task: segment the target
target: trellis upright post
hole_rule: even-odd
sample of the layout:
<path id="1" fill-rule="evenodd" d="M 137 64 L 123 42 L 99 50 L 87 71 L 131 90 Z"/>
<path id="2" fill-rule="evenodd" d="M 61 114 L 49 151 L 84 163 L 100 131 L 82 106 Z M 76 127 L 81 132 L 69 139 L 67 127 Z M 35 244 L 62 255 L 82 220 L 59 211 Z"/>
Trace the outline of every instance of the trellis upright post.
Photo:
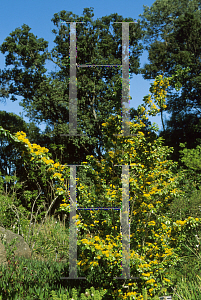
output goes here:
<path id="1" fill-rule="evenodd" d="M 86 134 L 77 134 L 77 97 L 76 74 L 76 67 L 91 67 L 104 66 L 109 67 L 118 66 L 122 66 L 122 115 L 123 135 L 124 137 L 129 136 L 136 136 L 136 134 L 130 135 L 129 114 L 129 102 L 128 104 L 129 96 L 129 23 L 138 23 L 136 22 L 113 22 L 116 23 L 122 23 L 122 65 L 76 65 L 76 23 L 84 23 L 82 22 L 60 22 L 63 23 L 70 23 L 70 76 L 69 99 L 69 134 L 61 134 L 61 136 L 81 136 Z M 122 194 L 123 201 L 122 202 L 122 216 L 121 220 L 122 230 L 122 249 L 123 253 L 122 258 L 122 263 L 123 271 L 121 277 L 117 277 L 114 279 L 136 279 L 139 277 L 130 277 L 130 231 L 128 217 L 129 219 L 129 165 L 123 165 L 122 176 L 126 182 L 123 183 Z M 70 165 L 70 191 L 72 196 L 70 200 L 70 223 L 69 246 L 69 277 L 61 277 L 61 279 L 87 279 L 84 277 L 77 277 L 77 247 L 76 224 L 76 209 L 82 209 L 80 208 L 76 208 L 76 184 L 75 180 L 76 176 L 76 165 Z M 106 210 L 112 208 L 97 208 Z M 75 33 L 72 31 L 75 30 Z"/>

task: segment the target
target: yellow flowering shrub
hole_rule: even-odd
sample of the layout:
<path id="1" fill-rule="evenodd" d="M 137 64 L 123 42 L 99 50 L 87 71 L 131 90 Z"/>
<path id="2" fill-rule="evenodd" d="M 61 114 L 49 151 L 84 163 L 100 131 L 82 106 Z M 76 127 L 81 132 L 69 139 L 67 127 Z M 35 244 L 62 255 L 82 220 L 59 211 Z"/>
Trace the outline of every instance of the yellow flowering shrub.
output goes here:
<path id="1" fill-rule="evenodd" d="M 87 156 L 88 164 L 92 169 L 86 167 L 86 171 L 94 183 L 93 187 L 86 186 L 79 178 L 77 189 L 79 193 L 79 207 L 121 207 L 122 199 L 122 190 L 121 173 L 115 165 L 130 165 L 129 176 L 130 224 L 130 264 L 131 276 L 140 278 L 136 281 L 130 282 L 130 289 L 127 293 L 123 293 L 122 289 L 115 289 L 114 277 L 119 277 L 121 272 L 122 250 L 119 211 L 112 211 L 110 215 L 106 210 L 81 211 L 81 217 L 77 215 L 79 221 L 78 228 L 81 232 L 83 228 L 88 228 L 84 240 L 81 234 L 78 244 L 80 255 L 78 264 L 80 275 L 91 279 L 93 284 L 97 277 L 99 285 L 105 283 L 105 287 L 109 289 L 112 283 L 113 298 L 118 297 L 126 300 L 131 294 L 142 300 L 141 292 L 143 287 L 147 288 L 148 297 L 152 297 L 160 291 L 163 286 L 167 288 L 172 284 L 166 272 L 170 266 L 174 266 L 180 261 L 179 252 L 179 245 L 182 240 L 178 228 L 189 222 L 179 220 L 174 224 L 169 218 L 164 215 L 169 205 L 175 196 L 179 196 L 182 192 L 178 189 L 178 176 L 173 174 L 173 170 L 177 165 L 166 158 L 172 150 L 162 145 L 162 139 L 153 140 L 150 136 L 145 137 L 135 125 L 130 123 L 132 134 L 139 133 L 138 137 L 114 137 L 113 133 L 117 134 L 121 129 L 121 121 L 119 117 L 111 116 L 103 129 L 109 146 L 104 157 L 100 162 L 91 156 Z M 196 224 L 200 224 L 200 220 L 195 220 Z"/>

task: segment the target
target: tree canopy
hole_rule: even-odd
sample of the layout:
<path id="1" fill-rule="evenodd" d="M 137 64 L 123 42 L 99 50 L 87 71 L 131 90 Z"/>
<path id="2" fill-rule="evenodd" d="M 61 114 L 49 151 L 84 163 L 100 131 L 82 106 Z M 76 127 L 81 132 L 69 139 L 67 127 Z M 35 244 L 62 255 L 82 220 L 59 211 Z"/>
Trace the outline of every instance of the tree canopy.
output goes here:
<path id="1" fill-rule="evenodd" d="M 175 148 L 173 157 L 178 160 L 179 154 L 179 143 L 187 142 L 187 148 L 195 148 L 200 142 L 200 137 L 201 125 L 200 121 L 201 105 L 201 55 L 201 24 L 200 1 L 191 1 L 185 0 L 181 1 L 163 0 L 154 2 L 151 8 L 145 7 L 142 17 L 142 25 L 146 32 L 144 38 L 144 42 L 147 46 L 145 48 L 149 53 L 149 64 L 145 64 L 141 71 L 145 79 L 152 79 L 161 74 L 168 77 L 175 73 L 176 68 L 179 66 L 184 69 L 189 67 L 189 71 L 181 76 L 179 79 L 182 87 L 180 92 L 175 91 L 173 87 L 169 87 L 169 92 L 167 96 L 167 108 L 164 110 L 171 116 L 166 122 L 166 128 L 164 128 L 160 135 L 164 137 L 166 144 Z"/>
<path id="2" fill-rule="evenodd" d="M 69 49 L 70 43 L 69 39 L 70 25 L 59 22 L 86 22 L 76 24 L 77 46 L 77 64 L 122 64 L 122 25 L 114 22 L 134 22 L 133 18 L 124 18 L 115 13 L 93 21 L 93 8 L 85 8 L 81 17 L 70 12 L 63 11 L 56 13 L 52 19 L 56 29 L 52 31 L 55 35 L 55 46 L 49 53 L 47 41 L 34 35 L 28 25 L 23 24 L 21 28 L 16 28 L 5 40 L 0 47 L 0 51 L 5 55 L 5 69 L 0 71 L 0 95 L 4 100 L 11 96 L 11 101 L 16 101 L 18 95 L 23 98 L 20 104 L 26 112 L 26 116 L 32 121 L 29 125 L 23 122 L 22 118 L 3 112 L 1 114 L 1 124 L 12 133 L 22 130 L 26 133 L 29 140 L 49 149 L 51 155 L 55 162 L 59 161 L 63 164 L 80 164 L 86 160 L 87 155 L 92 155 L 100 162 L 106 148 L 101 125 L 106 122 L 110 115 L 121 115 L 122 80 L 121 68 L 113 67 L 77 68 L 78 126 L 78 135 L 85 132 L 86 136 L 70 137 L 60 135 L 69 133 L 69 82 L 70 68 Z M 195 148 L 200 142 L 200 45 L 200 3 L 196 1 L 155 1 L 151 8 L 145 8 L 141 23 L 129 24 L 130 66 L 130 76 L 141 73 L 145 79 L 155 78 L 160 74 L 160 82 L 163 82 L 163 77 L 172 76 L 179 67 L 185 71 L 178 75 L 179 84 L 181 91 L 176 90 L 173 84 L 168 86 L 167 103 L 160 107 L 161 117 L 164 111 L 170 113 L 170 118 L 161 134 L 166 145 L 174 147 L 173 158 L 178 159 L 180 143 L 186 142 L 187 148 Z M 11 171 L 14 161 L 17 172 L 17 176 L 22 181 L 27 180 L 26 175 L 22 170 L 21 161 L 17 156 L 12 145 L 5 145 L 6 139 L 2 141 L 1 160 L 1 172 L 5 177 L 7 168 Z M 130 120 L 136 120 L 136 115 L 139 122 L 143 121 L 145 125 L 141 130 L 145 136 L 152 134 L 156 139 L 156 134 L 147 119 L 143 117 L 143 107 L 139 109 L 130 108 Z M 143 50 L 142 40 L 149 45 L 143 48 L 149 50 L 149 63 L 140 69 L 139 59 Z M 44 64 L 50 60 L 56 67 L 55 71 L 48 72 Z M 36 124 L 46 122 L 46 128 L 41 134 Z M 78 171 L 78 177 L 83 179 L 86 183 L 89 179 L 85 178 L 81 167 Z M 36 189 L 30 180 L 29 189 Z"/>
<path id="3" fill-rule="evenodd" d="M 21 28 L 16 28 L 5 40 L 0 47 L 0 51 L 5 55 L 5 69 L 0 72 L 0 91 L 2 99 L 7 99 L 10 95 L 12 101 L 17 101 L 16 95 L 22 97 L 20 104 L 26 113 L 26 115 L 35 125 L 43 122 L 47 123 L 45 131 L 40 134 L 32 132 L 35 128 L 16 127 L 16 132 L 22 130 L 26 132 L 28 138 L 44 147 L 48 148 L 54 160 L 60 160 L 61 164 L 79 164 L 86 159 L 86 155 L 93 155 L 100 161 L 103 156 L 104 146 L 103 142 L 102 125 L 111 114 L 121 114 L 122 80 L 121 68 L 113 67 L 77 68 L 77 93 L 78 103 L 77 118 L 78 122 L 77 129 L 79 134 L 85 132 L 86 136 L 61 137 L 61 134 L 69 134 L 69 71 L 70 67 L 69 50 L 70 42 L 69 38 L 70 26 L 59 21 L 78 22 L 86 22 L 76 24 L 77 48 L 77 64 L 122 64 L 122 25 L 114 22 L 134 22 L 133 18 L 124 18 L 115 13 L 92 22 L 93 8 L 85 8 L 82 18 L 70 12 L 63 11 L 55 14 L 52 20 L 56 28 L 52 31 L 55 35 L 55 46 L 49 53 L 47 41 L 34 35 L 28 25 L 23 24 Z M 139 58 L 142 52 L 142 46 L 139 42 L 143 34 L 139 24 L 129 24 L 130 65 L 130 74 L 139 74 Z M 56 70 L 48 73 L 45 64 L 48 60 L 56 65 Z M 23 181 L 26 176 L 18 166 L 16 175 Z M 131 109 L 131 121 L 137 115 L 141 116 L 135 109 Z M 144 131 L 148 130 L 150 123 L 147 119 Z M 31 181 L 28 188 L 35 189 Z M 6 128 L 10 130 L 12 126 Z"/>
<path id="4" fill-rule="evenodd" d="M 131 18 L 124 18 L 116 14 L 103 17 L 93 22 L 93 8 L 84 8 L 83 17 L 65 11 L 55 14 L 52 20 L 57 29 L 52 31 L 56 36 L 54 41 L 56 45 L 49 53 L 47 49 L 49 43 L 30 32 L 31 28 L 25 24 L 11 33 L 5 40 L 0 49 L 4 55 L 7 51 L 6 60 L 6 66 L 15 66 L 1 72 L 0 79 L 2 83 L 1 94 L 5 97 L 12 95 L 11 100 L 16 101 L 15 95 L 24 97 L 20 103 L 31 120 L 38 123 L 44 121 L 48 125 L 44 134 L 44 140 L 47 147 L 52 143 L 64 145 L 63 162 L 68 163 L 79 163 L 85 159 L 86 155 L 93 154 L 100 159 L 102 155 L 102 140 L 101 125 L 111 113 L 118 113 L 121 108 L 121 69 L 117 67 L 78 68 L 77 73 L 78 123 L 78 133 L 87 133 L 82 137 L 61 137 L 60 134 L 68 134 L 69 110 L 69 36 L 70 29 L 68 24 L 61 24 L 60 21 L 67 21 L 72 22 L 77 21 L 86 23 L 76 25 L 77 39 L 77 64 L 121 64 L 122 54 L 122 25 L 113 23 L 113 32 L 109 32 L 111 22 L 135 21 Z M 139 24 L 130 24 L 130 74 L 139 74 L 139 57 L 142 52 L 142 45 L 138 42 L 143 34 Z M 48 59 L 56 65 L 58 71 L 47 73 L 44 65 Z"/>

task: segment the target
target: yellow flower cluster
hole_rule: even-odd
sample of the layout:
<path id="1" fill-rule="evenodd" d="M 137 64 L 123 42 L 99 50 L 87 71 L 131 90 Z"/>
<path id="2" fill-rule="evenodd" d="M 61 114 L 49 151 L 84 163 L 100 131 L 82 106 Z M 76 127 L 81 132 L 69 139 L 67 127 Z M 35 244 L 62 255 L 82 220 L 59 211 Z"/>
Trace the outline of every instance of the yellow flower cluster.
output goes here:
<path id="1" fill-rule="evenodd" d="M 187 221 L 186 220 L 182 221 L 183 220 L 177 220 L 176 223 L 177 224 L 182 226 L 186 224 Z"/>
<path id="2" fill-rule="evenodd" d="M 31 144 L 27 138 L 26 137 L 26 133 L 25 133 L 21 131 L 22 132 L 18 132 L 14 135 L 18 138 L 18 140 L 23 142 L 26 146 L 27 145 L 30 150 L 31 153 L 36 153 L 34 154 L 38 155 L 49 152 L 49 150 L 44 147 L 42 147 L 36 144 L 31 145 Z"/>
<path id="3" fill-rule="evenodd" d="M 18 132 L 14 135 L 18 140 L 23 142 L 28 149 L 28 151 L 31 155 L 30 161 L 32 161 L 36 159 L 38 161 L 39 156 L 41 160 L 41 162 L 43 162 L 47 165 L 51 167 L 47 168 L 47 171 L 52 172 L 53 170 L 53 178 L 58 178 L 61 183 L 64 181 L 64 178 L 62 178 L 62 174 L 60 172 L 62 172 L 65 168 L 65 166 L 61 166 L 58 162 L 56 163 L 46 155 L 49 151 L 50 150 L 46 148 L 36 144 L 31 144 L 23 131 L 19 132 Z M 62 191 L 60 190 L 56 189 L 59 191 Z M 58 169 L 59 172 L 57 172 Z M 24 150 L 23 153 L 24 155 Z"/>
<path id="4" fill-rule="evenodd" d="M 146 111 L 144 108 L 141 108 L 141 112 L 145 112 L 145 117 L 148 113 L 148 115 L 156 116 L 155 115 L 160 112 L 161 109 L 164 109 L 168 106 L 165 104 L 165 99 L 167 95 L 167 91 L 166 90 L 170 85 L 168 78 L 164 78 L 162 77 L 164 76 L 161 75 L 157 76 L 153 84 L 151 84 L 150 91 L 152 93 L 144 97 L 143 101 L 144 101 L 146 106 L 147 104 L 149 108 L 150 109 Z M 157 104 L 159 108 L 155 105 L 155 103 Z M 153 100 L 152 98 L 153 96 Z"/>

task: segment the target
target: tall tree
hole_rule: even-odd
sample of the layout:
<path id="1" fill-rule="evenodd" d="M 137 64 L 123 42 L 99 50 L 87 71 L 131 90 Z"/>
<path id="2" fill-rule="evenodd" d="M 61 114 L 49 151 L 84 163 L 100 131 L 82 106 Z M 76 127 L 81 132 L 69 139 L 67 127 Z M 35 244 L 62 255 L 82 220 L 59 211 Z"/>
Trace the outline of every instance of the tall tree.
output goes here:
<path id="1" fill-rule="evenodd" d="M 195 0 L 191 1 L 185 0 L 180 1 L 164 0 L 154 2 L 151 8 L 146 7 L 142 16 L 142 25 L 147 29 L 144 39 L 145 44 L 149 44 L 144 48 L 149 51 L 149 64 L 145 64 L 141 71 L 145 79 L 152 79 L 161 74 L 167 77 L 172 76 L 178 66 L 185 69 L 189 66 L 189 70 L 185 75 L 181 76 L 180 81 L 182 87 L 180 92 L 176 91 L 170 86 L 167 98 L 167 106 L 166 111 L 170 115 L 170 119 L 166 121 L 166 128 L 164 128 L 160 135 L 164 137 L 167 145 L 174 147 L 173 158 L 178 160 L 179 156 L 179 142 L 187 142 L 187 148 L 193 148 L 201 142 L 200 137 L 201 125 L 200 121 L 201 107 L 201 25 L 200 1 Z"/>
<path id="2" fill-rule="evenodd" d="M 60 21 L 72 22 L 77 21 L 86 23 L 76 25 L 77 45 L 77 64 L 122 64 L 122 24 L 114 24 L 112 33 L 110 29 L 111 22 L 134 22 L 132 18 L 124 18 L 114 13 L 92 22 L 93 8 L 84 8 L 83 18 L 65 11 L 55 14 L 52 20 L 57 29 L 52 31 L 56 36 L 54 41 L 56 45 L 49 53 L 47 49 L 49 43 L 30 32 L 31 28 L 24 24 L 21 29 L 17 28 L 5 40 L 0 47 L 0 51 L 4 54 L 8 52 L 6 56 L 6 67 L 11 67 L 1 71 L 0 78 L 0 93 L 4 99 L 12 95 L 10 100 L 17 101 L 16 95 L 24 97 L 20 104 L 27 113 L 26 117 L 35 123 L 45 122 L 47 125 L 45 130 L 34 142 L 49 149 L 54 161 L 59 157 L 61 164 L 79 164 L 86 159 L 86 155 L 93 155 L 100 161 L 103 156 L 102 125 L 111 114 L 120 114 L 121 110 L 122 75 L 121 68 L 117 67 L 78 68 L 77 73 L 78 123 L 78 134 L 85 132 L 87 136 L 63 137 L 59 135 L 69 133 L 69 68 L 69 38 L 70 28 L 68 24 L 61 25 Z M 142 51 L 142 46 L 139 42 L 143 34 L 139 24 L 129 24 L 130 64 L 130 74 L 139 74 L 139 57 Z M 44 66 L 47 60 L 52 61 L 57 67 L 57 71 L 48 73 Z M 136 114 L 136 110 L 131 110 L 132 119 Z"/>
<path id="3" fill-rule="evenodd" d="M 80 17 L 75 15 L 71 16 L 72 12 L 61 11 L 59 14 L 55 14 L 52 20 L 58 29 L 52 31 L 56 36 L 54 41 L 56 45 L 50 54 L 47 50 L 48 43 L 42 39 L 38 39 L 34 34 L 30 33 L 30 29 L 27 25 L 23 25 L 21 30 L 18 28 L 7 37 L 5 42 L 1 45 L 0 49 L 2 53 L 8 52 L 9 53 L 6 57 L 6 66 L 15 65 L 12 69 L 3 71 L 0 77 L 2 81 L 8 83 L 7 93 L 13 94 L 11 100 L 16 101 L 15 95 L 19 95 L 23 97 L 21 104 L 27 113 L 26 116 L 38 123 L 44 121 L 48 126 L 45 134 L 49 139 L 49 143 L 61 144 L 65 146 L 63 161 L 66 163 L 79 163 L 85 159 L 86 155 L 92 154 L 100 159 L 102 156 L 102 140 L 101 125 L 108 117 L 112 113 L 118 113 L 121 106 L 121 69 L 117 67 L 109 67 L 79 68 L 77 72 L 78 112 L 78 133 L 84 132 L 88 135 L 85 137 L 61 137 L 60 134 L 68 134 L 69 110 L 69 35 L 70 29 L 68 24 L 60 25 L 60 21 L 70 21 L 87 22 L 82 24 L 78 23 L 76 27 L 77 33 L 77 64 L 89 63 L 94 64 L 121 64 L 122 60 L 122 43 L 121 24 L 113 24 L 113 34 L 109 31 L 110 23 L 118 21 L 134 21 L 132 18 L 125 19 L 121 16 L 113 14 L 92 22 L 93 13 L 93 9 L 86 8 L 83 13 L 85 17 Z M 139 57 L 142 47 L 139 43 L 142 33 L 139 24 L 130 24 L 130 47 L 132 50 L 130 54 L 130 73 L 138 74 L 139 66 Z M 51 72 L 47 77 L 44 65 L 46 60 L 50 60 L 59 68 L 59 72 Z M 14 80 L 14 85 L 10 82 Z"/>

